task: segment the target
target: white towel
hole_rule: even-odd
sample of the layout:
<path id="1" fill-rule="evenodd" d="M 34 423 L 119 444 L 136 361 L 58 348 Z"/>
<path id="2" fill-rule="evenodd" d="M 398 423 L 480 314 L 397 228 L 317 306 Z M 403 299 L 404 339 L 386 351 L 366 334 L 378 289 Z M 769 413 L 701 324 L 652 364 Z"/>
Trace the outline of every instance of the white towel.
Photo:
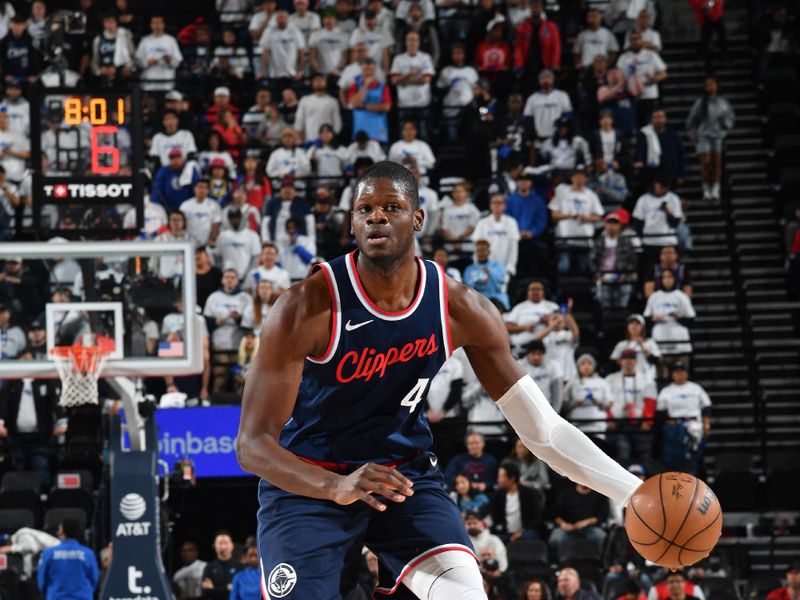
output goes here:
<path id="1" fill-rule="evenodd" d="M 652 125 L 647 125 L 640 130 L 645 137 L 647 148 L 647 153 L 646 162 L 648 166 L 658 166 L 660 162 L 662 151 L 658 135 Z"/>
<path id="2" fill-rule="evenodd" d="M 200 168 L 198 163 L 194 160 L 190 160 L 185 163 L 182 173 L 179 178 L 179 185 L 182 187 L 186 186 L 191 185 L 194 174 L 195 171 L 200 172 Z M 660 148 L 659 151 L 660 154 Z"/>

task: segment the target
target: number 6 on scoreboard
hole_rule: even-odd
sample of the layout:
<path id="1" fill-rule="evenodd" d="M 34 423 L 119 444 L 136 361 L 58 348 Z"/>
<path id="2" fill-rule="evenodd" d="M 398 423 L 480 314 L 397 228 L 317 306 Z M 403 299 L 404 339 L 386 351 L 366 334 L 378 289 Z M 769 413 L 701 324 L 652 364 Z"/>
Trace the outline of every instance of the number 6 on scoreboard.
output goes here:
<path id="1" fill-rule="evenodd" d="M 110 175 L 115 175 L 119 173 L 120 161 L 120 154 L 118 148 L 113 145 L 99 144 L 99 136 L 103 134 L 108 134 L 115 137 L 119 129 L 114 126 L 93 126 L 91 132 L 91 170 L 93 174 Z M 111 156 L 111 164 L 101 164 L 100 156 Z"/>
<path id="2" fill-rule="evenodd" d="M 417 405 L 422 399 L 423 394 L 429 381 L 429 378 L 420 378 L 418 381 L 405 397 L 401 401 L 400 406 L 408 406 L 410 413 L 414 411 Z"/>

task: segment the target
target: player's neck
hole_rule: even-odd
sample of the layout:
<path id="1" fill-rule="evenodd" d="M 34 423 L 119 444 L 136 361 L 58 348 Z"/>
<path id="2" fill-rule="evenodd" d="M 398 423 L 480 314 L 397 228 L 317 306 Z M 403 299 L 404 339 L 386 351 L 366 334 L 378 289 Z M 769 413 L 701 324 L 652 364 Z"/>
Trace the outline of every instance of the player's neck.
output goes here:
<path id="1" fill-rule="evenodd" d="M 420 274 L 418 266 L 413 253 L 406 254 L 399 257 L 377 261 L 366 256 L 360 251 L 357 256 L 356 265 L 358 275 L 370 300 L 383 309 L 396 312 L 406 309 L 413 301 L 417 287 Z"/>

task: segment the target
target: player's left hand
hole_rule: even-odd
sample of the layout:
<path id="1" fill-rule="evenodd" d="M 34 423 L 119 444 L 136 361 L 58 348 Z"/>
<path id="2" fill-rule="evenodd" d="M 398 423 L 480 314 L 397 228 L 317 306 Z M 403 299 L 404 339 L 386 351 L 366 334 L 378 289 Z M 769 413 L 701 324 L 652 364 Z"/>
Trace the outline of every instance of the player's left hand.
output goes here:
<path id="1" fill-rule="evenodd" d="M 373 495 L 378 494 L 389 500 L 396 502 L 403 502 L 406 497 L 413 495 L 412 482 L 393 468 L 373 463 L 367 463 L 352 473 L 337 480 L 331 493 L 331 499 L 338 504 L 347 505 L 354 503 L 360 500 L 380 511 L 386 510 L 386 505 L 377 500 Z"/>

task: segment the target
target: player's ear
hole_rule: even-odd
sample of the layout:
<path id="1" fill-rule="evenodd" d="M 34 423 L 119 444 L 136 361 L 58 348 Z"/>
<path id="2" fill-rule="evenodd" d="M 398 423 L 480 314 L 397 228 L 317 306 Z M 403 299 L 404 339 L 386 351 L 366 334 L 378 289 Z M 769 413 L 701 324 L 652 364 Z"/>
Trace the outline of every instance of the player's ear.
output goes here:
<path id="1" fill-rule="evenodd" d="M 415 231 L 421 231 L 424 221 L 425 214 L 423 208 L 415 209 L 413 219 L 413 226 Z"/>

